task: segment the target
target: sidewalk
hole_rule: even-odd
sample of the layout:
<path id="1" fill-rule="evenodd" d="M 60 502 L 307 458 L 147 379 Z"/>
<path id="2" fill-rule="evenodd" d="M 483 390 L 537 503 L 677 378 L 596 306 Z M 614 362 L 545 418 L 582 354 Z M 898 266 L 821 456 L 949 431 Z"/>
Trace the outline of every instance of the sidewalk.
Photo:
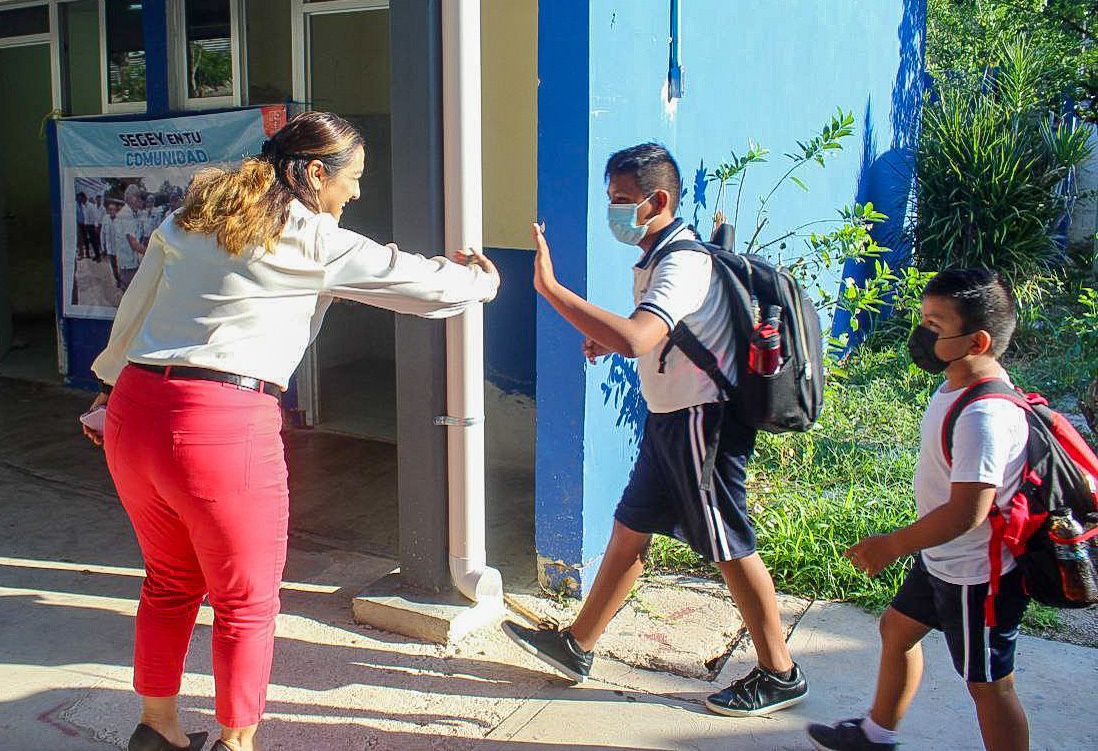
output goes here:
<path id="1" fill-rule="evenodd" d="M 735 652 L 714 681 L 638 669 L 651 656 L 626 654 L 620 646 L 639 634 L 669 655 L 694 638 L 692 612 L 680 620 L 661 614 L 660 582 L 650 583 L 650 601 L 618 616 L 604 645 L 607 656 L 596 661 L 595 679 L 577 688 L 550 674 L 493 628 L 449 649 L 413 642 L 353 624 L 349 597 L 393 566 L 392 561 L 342 549 L 312 538 L 291 547 L 266 721 L 260 734 L 265 749 L 433 749 L 483 751 L 654 749 L 807 749 L 804 722 L 845 718 L 864 712 L 877 665 L 876 619 L 855 608 L 829 603 L 785 602 L 792 649 L 809 676 L 812 694 L 804 704 L 770 718 L 738 720 L 707 714 L 700 700 L 744 671 L 753 659 L 749 649 Z M 132 623 L 141 579 L 140 560 L 128 523 L 95 456 L 79 441 L 56 430 L 72 420 L 71 406 L 88 400 L 60 390 L 45 403 L 10 409 L 11 382 L 0 384 L 0 569 L 0 750 L 97 751 L 122 747 L 135 721 L 138 703 L 130 688 Z M 1098 686 L 1098 650 L 1023 637 L 1019 647 L 1019 690 L 1030 714 L 1035 749 L 1093 748 L 1094 734 L 1083 722 L 1063 723 L 1063 717 L 1086 717 Z M 904 751 L 979 748 L 977 728 L 965 689 L 952 671 L 940 637 L 927 645 L 927 674 L 907 724 Z M 203 607 L 195 633 L 181 700 L 188 729 L 214 729 L 209 646 L 211 612 Z M 33 407 L 37 419 L 8 419 Z"/>

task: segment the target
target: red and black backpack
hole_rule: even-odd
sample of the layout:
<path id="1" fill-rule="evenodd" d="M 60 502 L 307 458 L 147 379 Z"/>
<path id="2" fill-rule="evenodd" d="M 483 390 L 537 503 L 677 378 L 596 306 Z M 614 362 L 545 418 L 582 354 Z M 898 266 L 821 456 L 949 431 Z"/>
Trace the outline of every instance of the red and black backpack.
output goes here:
<path id="1" fill-rule="evenodd" d="M 1049 514 L 1059 508 L 1069 508 L 1076 521 L 1084 527 L 1086 514 L 1098 511 L 1098 459 L 1079 433 L 1063 415 L 1049 408 L 1047 399 L 1036 393 L 1027 394 L 1015 389 L 999 378 L 987 378 L 974 383 L 960 395 L 947 414 L 942 426 L 942 445 L 947 464 L 952 465 L 952 440 L 958 418 L 968 405 L 986 399 L 1005 399 L 1026 411 L 1029 433 L 1021 485 L 1005 510 L 995 503 L 988 517 L 992 531 L 989 547 L 991 573 L 984 618 L 989 627 L 995 625 L 994 598 L 998 591 L 1002 572 L 1002 546 L 1006 546 L 1020 567 L 1027 594 L 1039 602 L 1059 608 L 1082 608 L 1096 603 L 1073 600 L 1066 597 L 1049 528 Z M 1098 536 L 1097 528 L 1074 538 L 1054 541 L 1068 544 L 1088 541 Z"/>

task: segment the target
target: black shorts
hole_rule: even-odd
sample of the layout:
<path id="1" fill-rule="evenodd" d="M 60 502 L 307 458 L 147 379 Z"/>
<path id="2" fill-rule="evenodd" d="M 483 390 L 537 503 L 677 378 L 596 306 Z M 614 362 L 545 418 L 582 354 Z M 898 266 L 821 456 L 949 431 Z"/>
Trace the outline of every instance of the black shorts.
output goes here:
<path id="1" fill-rule="evenodd" d="M 1015 646 L 1021 620 L 1030 599 L 1024 592 L 1020 568 L 1016 568 L 1001 577 L 999 593 L 995 596 L 996 626 L 988 629 L 985 622 L 985 606 L 988 584 L 959 585 L 949 583 L 929 573 L 918 555 L 914 564 L 891 605 L 898 612 L 944 634 L 956 670 L 967 682 L 982 683 L 997 681 L 1011 674 L 1014 669 Z"/>
<path id="2" fill-rule="evenodd" d="M 727 412 L 714 403 L 668 413 L 649 413 L 638 456 L 625 490 L 615 512 L 615 520 L 635 532 L 664 534 L 681 540 L 706 559 L 715 562 L 743 558 L 756 551 L 756 535 L 747 512 L 745 483 L 747 462 L 753 450 L 756 431 L 726 417 L 721 424 L 720 439 L 711 490 L 702 491 L 700 480 L 705 451 L 705 438 Z"/>

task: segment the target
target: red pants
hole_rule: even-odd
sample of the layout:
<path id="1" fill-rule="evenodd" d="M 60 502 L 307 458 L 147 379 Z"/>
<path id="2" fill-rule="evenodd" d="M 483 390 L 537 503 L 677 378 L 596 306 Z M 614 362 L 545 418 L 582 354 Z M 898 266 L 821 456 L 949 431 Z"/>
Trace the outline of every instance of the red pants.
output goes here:
<path id="1" fill-rule="evenodd" d="M 288 515 L 287 472 L 280 432 L 282 415 L 275 397 L 211 381 L 171 380 L 152 372 L 125 367 L 109 399 L 104 438 L 108 467 L 137 536 L 147 569 L 136 620 L 134 686 L 141 696 L 166 697 L 178 694 L 189 642 L 200 603 L 207 594 L 214 611 L 212 656 L 216 690 L 216 718 L 224 727 L 243 727 L 257 723 L 263 713 L 272 660 L 275 619 L 279 609 L 279 587 L 286 556 Z"/>

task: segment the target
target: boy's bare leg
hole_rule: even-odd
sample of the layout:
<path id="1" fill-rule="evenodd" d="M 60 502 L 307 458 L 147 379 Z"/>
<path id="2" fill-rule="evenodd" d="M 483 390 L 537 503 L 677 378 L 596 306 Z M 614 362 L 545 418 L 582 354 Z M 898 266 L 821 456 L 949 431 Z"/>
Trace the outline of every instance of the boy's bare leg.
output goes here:
<path id="1" fill-rule="evenodd" d="M 783 633 L 773 580 L 767 568 L 756 552 L 744 558 L 716 563 L 739 610 L 756 649 L 758 663 L 764 668 L 774 672 L 785 673 L 794 666 Z"/>
<path id="2" fill-rule="evenodd" d="M 989 683 L 968 683 L 969 693 L 975 701 L 978 719 L 985 748 L 989 751 L 1027 751 L 1029 747 L 1029 730 L 1027 717 L 1015 691 L 1013 673 L 997 681 Z"/>
<path id="3" fill-rule="evenodd" d="M 879 626 L 882 645 L 875 697 L 869 715 L 875 723 L 885 729 L 895 730 L 908 709 L 919 687 L 923 670 L 923 660 L 921 641 L 930 631 L 929 627 L 889 607 L 882 616 Z"/>
<path id="4" fill-rule="evenodd" d="M 636 580 L 643 571 L 645 555 L 652 535 L 634 532 L 615 520 L 611 538 L 594 582 L 586 597 L 579 613 L 569 630 L 580 647 L 586 651 L 591 651 L 609 623 L 628 596 Z"/>

